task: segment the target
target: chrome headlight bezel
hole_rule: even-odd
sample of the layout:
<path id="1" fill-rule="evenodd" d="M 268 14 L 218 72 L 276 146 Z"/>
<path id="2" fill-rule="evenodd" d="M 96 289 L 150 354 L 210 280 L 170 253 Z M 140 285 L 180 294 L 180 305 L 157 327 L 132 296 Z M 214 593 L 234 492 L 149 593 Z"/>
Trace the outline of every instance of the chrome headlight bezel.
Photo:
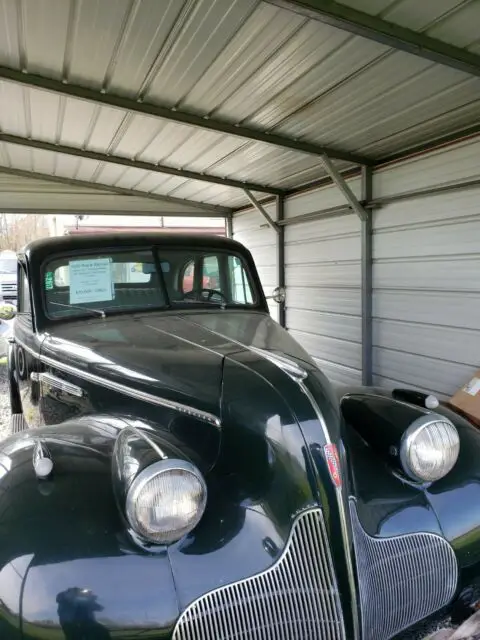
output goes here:
<path id="1" fill-rule="evenodd" d="M 458 459 L 460 444 L 459 434 L 454 424 L 444 416 L 437 414 L 427 414 L 416 419 L 403 434 L 400 445 L 400 462 L 405 473 L 412 481 L 424 483 L 431 483 L 439 480 L 447 475 L 454 467 Z M 447 447 L 438 446 L 436 450 L 440 455 L 443 451 L 449 459 L 442 468 L 437 470 L 421 470 L 417 461 L 413 459 L 414 454 L 418 453 L 419 439 L 427 437 L 438 440 L 441 446 L 442 437 Z"/>
<path id="2" fill-rule="evenodd" d="M 144 469 L 134 478 L 129 487 L 126 497 L 125 513 L 132 530 L 141 540 L 150 544 L 161 545 L 173 544 L 193 530 L 199 523 L 204 513 L 207 500 L 207 486 L 204 478 L 196 466 L 187 461 L 179 459 L 165 459 L 153 463 Z M 196 512 L 183 527 L 162 532 L 160 526 L 156 532 L 147 532 L 140 520 L 139 515 L 140 501 L 142 493 L 150 483 L 160 476 L 166 474 L 174 474 L 179 472 L 192 476 L 193 481 L 197 483 L 201 494 L 201 502 Z M 171 495 L 167 494 L 161 498 L 168 501 Z"/>

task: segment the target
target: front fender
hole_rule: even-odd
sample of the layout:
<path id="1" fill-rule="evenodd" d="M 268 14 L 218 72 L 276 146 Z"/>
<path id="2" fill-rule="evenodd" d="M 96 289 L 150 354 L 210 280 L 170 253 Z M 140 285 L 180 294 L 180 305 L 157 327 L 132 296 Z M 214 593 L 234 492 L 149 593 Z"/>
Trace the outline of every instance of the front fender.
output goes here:
<path id="1" fill-rule="evenodd" d="M 154 629 L 169 634 L 179 613 L 170 564 L 166 550 L 152 557 L 136 548 L 127 537 L 113 498 L 111 478 L 111 454 L 116 429 L 109 433 L 83 425 L 70 424 L 55 428 L 43 428 L 10 437 L 2 445 L 2 458 L 9 470 L 0 478 L 0 637 L 4 640 L 18 640 L 22 628 L 24 638 L 52 637 L 62 629 L 68 638 L 69 627 L 84 631 L 82 637 L 103 638 L 105 630 L 114 633 L 116 638 L 131 638 L 133 633 Z M 47 481 L 37 481 L 32 464 L 32 451 L 37 435 L 46 442 L 55 464 L 52 478 Z"/>

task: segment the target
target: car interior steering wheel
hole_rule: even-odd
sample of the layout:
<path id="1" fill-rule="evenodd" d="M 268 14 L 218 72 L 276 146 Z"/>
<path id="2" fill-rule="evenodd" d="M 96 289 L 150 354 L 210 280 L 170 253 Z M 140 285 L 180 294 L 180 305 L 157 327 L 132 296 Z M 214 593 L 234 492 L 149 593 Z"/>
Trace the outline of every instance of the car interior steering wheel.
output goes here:
<path id="1" fill-rule="evenodd" d="M 220 290 L 205 288 L 201 288 L 201 289 L 189 291 L 184 294 L 184 298 L 192 298 L 201 301 L 202 299 L 202 294 L 207 293 L 206 301 L 210 302 L 212 300 L 213 296 L 217 295 L 221 297 L 226 304 L 228 302 L 227 298 Z"/>

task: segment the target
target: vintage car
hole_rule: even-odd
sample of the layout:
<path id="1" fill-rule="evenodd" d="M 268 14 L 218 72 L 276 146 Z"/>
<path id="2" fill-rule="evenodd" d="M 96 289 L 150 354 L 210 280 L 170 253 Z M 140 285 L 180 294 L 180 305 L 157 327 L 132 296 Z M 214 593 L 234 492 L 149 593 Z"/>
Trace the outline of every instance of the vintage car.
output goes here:
<path id="1" fill-rule="evenodd" d="M 13 433 L 0 444 L 0 639 L 171 638 L 175 640 L 283 639 L 387 640 L 422 623 L 473 607 L 480 567 L 480 434 L 475 427 L 434 397 L 406 389 L 334 388 L 301 346 L 272 319 L 250 251 L 230 238 L 159 234 L 60 237 L 33 242 L 18 257 L 19 300 L 8 360 Z M 217 288 L 203 288 L 206 264 Z M 193 287 L 183 288 L 186 273 L 193 276 Z"/>

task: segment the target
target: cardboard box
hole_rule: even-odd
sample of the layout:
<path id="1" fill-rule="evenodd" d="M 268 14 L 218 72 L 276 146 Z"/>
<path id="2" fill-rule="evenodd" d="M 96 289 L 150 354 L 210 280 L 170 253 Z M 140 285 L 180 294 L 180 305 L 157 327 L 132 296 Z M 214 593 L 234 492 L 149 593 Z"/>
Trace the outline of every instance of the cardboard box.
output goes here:
<path id="1" fill-rule="evenodd" d="M 471 421 L 480 427 L 480 370 L 478 370 L 470 380 L 451 397 L 449 404 L 451 405 Z"/>

